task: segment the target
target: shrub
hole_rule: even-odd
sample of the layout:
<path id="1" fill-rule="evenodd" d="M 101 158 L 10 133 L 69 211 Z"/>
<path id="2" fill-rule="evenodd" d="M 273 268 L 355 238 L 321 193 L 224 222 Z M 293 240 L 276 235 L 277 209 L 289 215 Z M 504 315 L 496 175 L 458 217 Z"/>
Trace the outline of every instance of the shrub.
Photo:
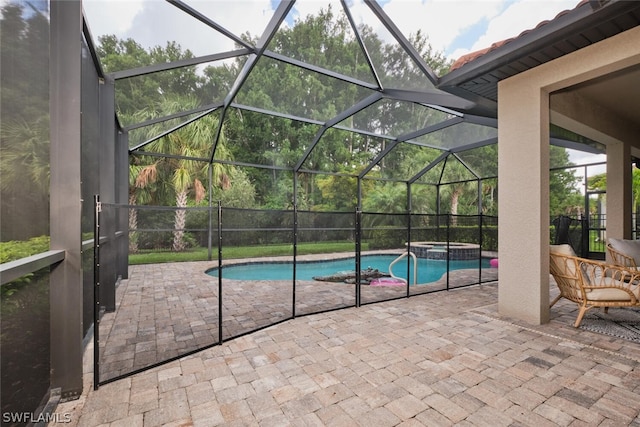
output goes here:
<path id="1" fill-rule="evenodd" d="M 399 230 L 397 227 L 389 228 L 380 227 L 372 230 L 367 233 L 366 239 L 362 239 L 368 243 L 370 249 L 392 249 L 405 247 L 406 237 L 406 232 L 403 230 Z"/>
<path id="2" fill-rule="evenodd" d="M 5 263 L 37 254 L 48 251 L 50 247 L 50 236 L 38 236 L 25 241 L 16 241 L 0 242 L 0 263 Z"/>

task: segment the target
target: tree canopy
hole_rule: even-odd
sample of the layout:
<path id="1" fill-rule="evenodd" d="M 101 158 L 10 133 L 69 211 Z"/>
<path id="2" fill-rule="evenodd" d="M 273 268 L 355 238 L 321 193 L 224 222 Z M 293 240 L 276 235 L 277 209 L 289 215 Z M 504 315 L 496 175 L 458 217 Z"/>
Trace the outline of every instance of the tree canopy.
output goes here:
<path id="1" fill-rule="evenodd" d="M 0 124 L 0 205 L 2 221 L 0 233 L 3 241 L 23 239 L 47 234 L 49 227 L 49 207 L 48 203 L 49 185 L 49 97 L 48 75 L 49 21 L 43 14 L 36 12 L 25 15 L 22 4 L 7 3 L 2 6 L 0 16 Z"/>
<path id="2" fill-rule="evenodd" d="M 361 24 L 358 30 L 371 58 L 366 58 L 346 16 L 330 7 L 279 29 L 268 46 L 273 57 L 262 57 L 225 111 L 219 108 L 245 66 L 248 55 L 198 66 L 180 67 L 116 81 L 116 105 L 119 122 L 125 127 L 176 112 L 173 119 L 129 131 L 130 148 L 193 118 L 212 105 L 212 110 L 199 119 L 207 132 L 176 131 L 145 147 L 158 155 L 131 155 L 132 193 L 136 202 L 173 206 L 196 203 L 195 180 L 206 185 L 208 163 L 213 155 L 213 187 L 210 197 L 236 207 L 279 209 L 293 207 L 294 188 L 299 209 L 330 211 L 354 211 L 358 200 L 358 175 L 367 178 L 360 181 L 363 209 L 404 212 L 407 207 L 406 181 L 413 178 L 412 212 L 476 214 L 480 204 L 484 213 L 497 214 L 497 145 L 488 145 L 450 155 L 437 165 L 446 141 L 461 141 L 467 138 L 488 139 L 495 136 L 495 129 L 469 124 L 447 127 L 402 143 L 394 135 L 410 134 L 422 128 L 456 118 L 450 112 L 417 102 L 396 100 L 384 97 L 326 130 L 321 125 L 366 98 L 372 91 L 331 77 L 330 71 L 371 83 L 378 77 L 385 86 L 406 90 L 426 81 L 422 72 L 398 44 L 385 43 L 371 28 Z M 39 13 L 23 14 L 23 6 L 10 2 L 2 7 L 1 35 L 2 115 L 2 200 L 3 217 L 15 219 L 2 222 L 2 238 L 27 238 L 16 231 L 46 234 L 48 211 L 48 19 Z M 174 42 L 146 49 L 133 39 L 119 40 L 114 34 L 100 37 L 96 52 L 106 73 L 193 58 L 193 53 Z M 577 203 L 576 177 L 570 172 L 553 172 L 551 179 L 551 213 L 558 214 Z M 424 62 L 440 76 L 452 65 L 441 52 L 434 50 L 423 32 L 407 37 Z M 169 159 L 146 188 L 140 187 L 139 174 L 150 179 L 149 168 L 157 164 L 163 153 Z M 570 165 L 565 150 L 552 148 L 552 166 Z M 303 61 L 330 72 L 322 73 L 296 66 L 293 61 Z M 241 36 L 252 44 L 259 38 L 248 33 Z M 440 187 L 440 207 L 436 202 L 434 186 Z M 380 76 L 373 75 L 369 60 L 377 66 Z M 187 190 L 180 198 L 169 188 Z M 287 55 L 292 61 L 279 61 L 276 55 Z M 31 211 L 30 217 L 13 214 Z"/>

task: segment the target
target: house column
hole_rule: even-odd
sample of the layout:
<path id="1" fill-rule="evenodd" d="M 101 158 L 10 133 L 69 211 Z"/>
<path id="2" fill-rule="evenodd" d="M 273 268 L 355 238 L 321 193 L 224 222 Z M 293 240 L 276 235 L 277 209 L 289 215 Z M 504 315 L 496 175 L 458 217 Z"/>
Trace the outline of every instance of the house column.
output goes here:
<path id="1" fill-rule="evenodd" d="M 631 239 L 632 226 L 632 178 L 630 144 L 619 142 L 611 142 L 606 147 L 607 161 L 606 216 L 606 236 L 613 238 L 620 238 Z"/>
<path id="2" fill-rule="evenodd" d="M 498 304 L 499 314 L 524 320 L 535 325 L 549 322 L 549 99 L 549 95 L 541 90 L 540 86 L 521 76 L 516 76 L 498 83 L 498 164 L 500 213 L 499 218 L 499 255 L 500 259 Z"/>

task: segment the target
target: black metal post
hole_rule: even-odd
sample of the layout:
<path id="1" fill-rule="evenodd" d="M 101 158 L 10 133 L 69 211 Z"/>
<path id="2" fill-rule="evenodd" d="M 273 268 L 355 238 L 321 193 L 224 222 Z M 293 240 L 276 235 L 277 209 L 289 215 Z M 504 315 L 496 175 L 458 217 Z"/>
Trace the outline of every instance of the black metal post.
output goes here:
<path id="1" fill-rule="evenodd" d="M 412 207 L 411 196 L 411 184 L 407 182 L 407 212 L 406 216 L 407 220 L 407 242 L 406 246 L 407 254 L 407 276 L 406 297 L 410 297 L 410 283 L 411 261 L 411 257 L 409 254 L 411 250 L 411 211 Z M 417 282 L 417 276 L 413 279 Z M 415 270 L 417 275 L 417 267 Z"/>
<path id="2" fill-rule="evenodd" d="M 449 290 L 450 288 L 450 243 L 449 245 L 450 239 L 450 226 L 452 214 L 447 214 L 446 229 L 446 263 L 447 267 L 446 280 L 446 289 Z"/>
<path id="3" fill-rule="evenodd" d="M 94 334 L 93 339 L 94 349 L 93 353 L 94 377 L 94 390 L 98 390 L 100 381 L 99 376 L 100 367 L 99 356 L 99 348 L 100 342 L 99 338 L 100 306 L 100 222 L 101 204 L 99 195 L 94 195 L 94 245 L 93 252 L 94 292 L 93 299 L 94 303 L 93 318 L 93 324 Z"/>
<path id="4" fill-rule="evenodd" d="M 440 202 L 441 204 L 440 189 L 440 185 L 439 183 L 436 187 L 436 228 L 438 232 L 438 240 L 440 240 L 440 235 L 441 235 L 440 231 L 441 223 L 440 224 L 441 211 Z"/>
<path id="5" fill-rule="evenodd" d="M 479 229 L 479 274 L 478 279 L 480 285 L 482 282 L 482 264 L 483 256 L 482 258 L 483 246 L 483 215 L 479 213 L 478 217 Z"/>
<path id="6" fill-rule="evenodd" d="M 217 220 L 218 228 L 218 297 L 219 323 L 218 328 L 219 340 L 219 344 L 222 344 L 223 340 L 223 329 L 222 325 L 223 321 L 223 313 L 222 290 L 222 208 L 221 201 L 218 201 L 218 222 Z"/>
<path id="7" fill-rule="evenodd" d="M 207 258 L 210 262 L 212 259 L 212 228 L 213 224 L 212 211 L 212 194 L 213 196 L 212 189 L 213 185 L 212 180 L 212 176 L 213 164 L 210 162 L 208 170 L 208 179 L 209 183 L 208 188 L 209 197 L 208 206 L 209 207 L 208 214 L 208 240 L 207 244 L 208 252 L 208 256 Z"/>
<path id="8" fill-rule="evenodd" d="M 358 208 L 356 208 L 355 217 L 355 224 L 356 256 L 355 260 L 356 278 L 355 299 L 356 307 L 360 307 L 361 303 L 361 233 L 362 211 Z"/>
<path id="9" fill-rule="evenodd" d="M 482 194 L 482 180 L 478 178 L 477 183 L 477 193 L 478 207 L 477 211 L 478 215 L 482 214 L 483 205 Z"/>
<path id="10" fill-rule="evenodd" d="M 357 177 L 357 199 L 355 223 L 356 239 L 356 287 L 355 291 L 356 295 L 356 307 L 360 307 L 361 303 L 361 287 L 360 283 L 361 257 L 362 223 L 362 177 Z"/>
<path id="11" fill-rule="evenodd" d="M 293 229 L 293 271 L 292 294 L 292 317 L 295 318 L 296 314 L 296 288 L 297 268 L 296 270 L 297 262 L 297 248 L 298 226 L 298 211 L 297 204 L 294 203 L 294 209 L 293 216 L 294 214 Z"/>
<path id="12" fill-rule="evenodd" d="M 482 225 L 483 227 L 482 214 L 482 180 L 478 179 L 477 182 L 477 188 L 478 208 L 477 215 L 478 213 L 479 233 L 479 274 L 478 278 L 479 284 L 482 283 L 482 259 L 483 237 L 483 230 Z"/>

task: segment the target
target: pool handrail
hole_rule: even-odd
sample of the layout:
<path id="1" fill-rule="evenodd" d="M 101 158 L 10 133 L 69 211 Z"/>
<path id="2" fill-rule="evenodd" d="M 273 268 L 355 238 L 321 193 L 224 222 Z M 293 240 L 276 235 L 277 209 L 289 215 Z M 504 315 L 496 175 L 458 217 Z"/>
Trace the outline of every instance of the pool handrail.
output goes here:
<path id="1" fill-rule="evenodd" d="M 408 251 L 403 253 L 391 262 L 389 266 L 389 273 L 391 277 L 408 283 L 408 279 L 404 279 L 393 274 L 392 268 L 395 264 L 408 255 L 411 255 L 414 261 L 414 265 L 413 284 L 417 284 L 417 257 L 412 251 Z"/>

